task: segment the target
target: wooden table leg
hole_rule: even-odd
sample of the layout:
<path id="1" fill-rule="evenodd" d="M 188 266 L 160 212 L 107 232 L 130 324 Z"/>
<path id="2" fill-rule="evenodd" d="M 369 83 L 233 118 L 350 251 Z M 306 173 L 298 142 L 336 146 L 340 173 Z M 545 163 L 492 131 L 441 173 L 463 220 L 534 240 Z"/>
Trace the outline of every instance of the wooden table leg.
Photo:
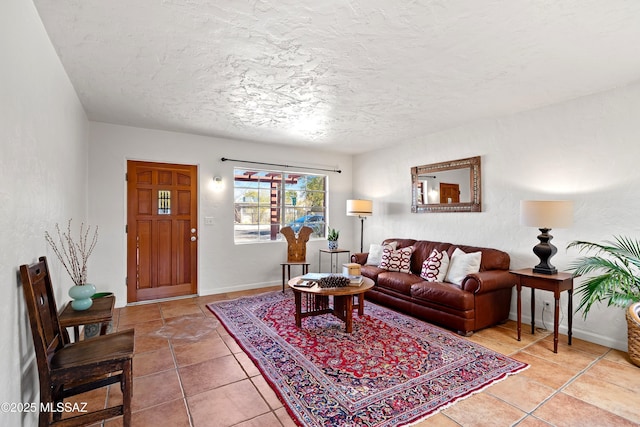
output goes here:
<path id="1" fill-rule="evenodd" d="M 358 314 L 359 316 L 363 316 L 364 314 L 364 294 L 362 293 L 360 294 L 358 294 Z"/>
<path id="2" fill-rule="evenodd" d="M 568 345 L 572 345 L 572 320 L 573 314 L 572 310 L 573 304 L 572 305 L 573 293 L 573 289 L 569 289 L 568 292 Z"/>
<path id="3" fill-rule="evenodd" d="M 516 286 L 517 290 L 517 340 L 521 342 L 521 313 L 522 309 L 521 304 L 521 291 L 522 287 L 519 281 Z"/>
<path id="4" fill-rule="evenodd" d="M 301 326 L 301 299 L 302 295 L 301 292 L 297 291 L 294 290 L 294 296 L 295 304 L 296 308 L 295 317 L 296 326 L 300 328 Z"/>
<path id="5" fill-rule="evenodd" d="M 353 307 L 353 297 L 349 295 L 345 298 L 345 308 L 346 312 L 345 314 L 345 318 L 346 328 L 345 326 L 346 333 L 352 333 L 352 331 L 353 325 L 352 327 L 353 320 L 352 322 L 353 316 L 352 317 Z"/>
<path id="6" fill-rule="evenodd" d="M 559 292 L 554 292 L 554 301 L 555 299 L 554 308 L 554 353 L 557 353 L 558 344 L 559 326 L 559 313 L 560 309 L 559 300 Z"/>
<path id="7" fill-rule="evenodd" d="M 531 287 L 531 331 L 532 335 L 535 334 L 535 294 L 534 296 L 535 289 Z"/>
<path id="8" fill-rule="evenodd" d="M 282 293 L 286 292 L 285 291 L 285 264 L 282 264 Z"/>

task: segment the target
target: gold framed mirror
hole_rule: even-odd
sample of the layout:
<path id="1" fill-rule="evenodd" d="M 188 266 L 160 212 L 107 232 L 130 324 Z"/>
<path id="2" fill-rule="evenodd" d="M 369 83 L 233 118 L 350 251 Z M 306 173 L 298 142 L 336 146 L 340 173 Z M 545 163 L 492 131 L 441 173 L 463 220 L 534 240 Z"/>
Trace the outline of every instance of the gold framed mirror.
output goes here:
<path id="1" fill-rule="evenodd" d="M 429 212 L 481 212 L 481 160 L 480 156 L 468 158 L 419 166 L 411 167 L 412 191 L 412 212 L 416 213 Z"/>

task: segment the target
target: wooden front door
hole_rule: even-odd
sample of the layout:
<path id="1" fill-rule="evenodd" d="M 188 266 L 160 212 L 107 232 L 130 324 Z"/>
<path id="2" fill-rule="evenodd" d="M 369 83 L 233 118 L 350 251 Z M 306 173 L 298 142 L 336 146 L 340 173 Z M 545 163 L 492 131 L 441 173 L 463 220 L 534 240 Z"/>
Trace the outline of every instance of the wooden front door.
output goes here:
<path id="1" fill-rule="evenodd" d="M 188 165 L 127 161 L 127 294 L 128 302 L 133 302 L 196 294 L 197 288 L 197 166 Z"/>
<path id="2" fill-rule="evenodd" d="M 440 183 L 440 203 L 460 203 L 460 195 L 459 184 Z"/>

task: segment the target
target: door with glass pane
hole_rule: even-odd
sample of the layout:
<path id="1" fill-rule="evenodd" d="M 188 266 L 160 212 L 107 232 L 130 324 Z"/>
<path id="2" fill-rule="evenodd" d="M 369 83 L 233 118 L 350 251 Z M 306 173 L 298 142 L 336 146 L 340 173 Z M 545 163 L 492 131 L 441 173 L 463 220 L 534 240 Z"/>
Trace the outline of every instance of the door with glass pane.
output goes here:
<path id="1" fill-rule="evenodd" d="M 133 302 L 188 295 L 197 294 L 197 166 L 189 165 L 127 161 L 127 274 L 128 302 Z"/>

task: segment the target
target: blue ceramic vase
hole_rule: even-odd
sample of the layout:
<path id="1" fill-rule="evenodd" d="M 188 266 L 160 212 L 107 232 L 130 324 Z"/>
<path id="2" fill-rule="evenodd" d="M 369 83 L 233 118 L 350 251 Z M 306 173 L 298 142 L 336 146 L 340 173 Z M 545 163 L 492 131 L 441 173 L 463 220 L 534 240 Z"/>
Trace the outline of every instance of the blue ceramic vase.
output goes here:
<path id="1" fill-rule="evenodd" d="M 77 311 L 88 310 L 92 305 L 93 301 L 91 297 L 95 294 L 95 286 L 91 284 L 86 284 L 81 286 L 77 285 L 72 286 L 69 290 L 68 294 L 73 300 L 71 304 L 72 308 Z"/>

